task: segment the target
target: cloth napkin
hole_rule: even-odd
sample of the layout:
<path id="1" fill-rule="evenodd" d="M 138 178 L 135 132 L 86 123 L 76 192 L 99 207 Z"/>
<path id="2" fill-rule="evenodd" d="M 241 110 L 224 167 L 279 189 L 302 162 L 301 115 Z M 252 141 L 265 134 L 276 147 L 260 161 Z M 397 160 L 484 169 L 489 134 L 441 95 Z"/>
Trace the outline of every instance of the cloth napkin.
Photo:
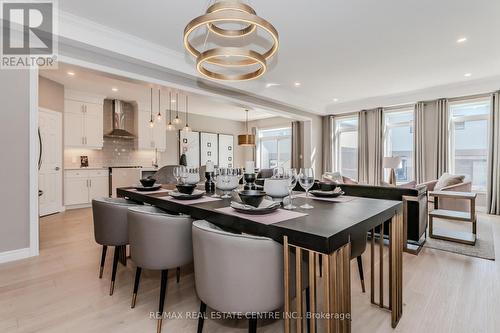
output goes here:
<path id="1" fill-rule="evenodd" d="M 279 205 L 281 203 L 270 200 L 264 199 L 258 207 L 256 207 L 239 202 L 233 201 L 231 203 L 231 207 L 241 209 L 252 210 L 259 209 L 263 209 L 270 208 Z"/>
<path id="2" fill-rule="evenodd" d="M 340 187 L 336 187 L 333 191 L 320 191 L 324 193 L 330 193 L 328 194 L 332 193 L 333 194 L 342 192 L 342 189 Z"/>

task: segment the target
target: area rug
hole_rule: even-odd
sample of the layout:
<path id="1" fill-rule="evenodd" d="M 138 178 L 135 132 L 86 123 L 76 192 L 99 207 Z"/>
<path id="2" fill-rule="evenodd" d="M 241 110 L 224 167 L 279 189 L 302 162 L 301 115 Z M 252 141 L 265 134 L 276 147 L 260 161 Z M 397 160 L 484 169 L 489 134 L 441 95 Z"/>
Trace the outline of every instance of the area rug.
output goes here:
<path id="1" fill-rule="evenodd" d="M 475 246 L 431 238 L 428 236 L 424 246 L 425 247 L 459 254 L 474 257 L 491 260 L 495 260 L 494 240 L 492 232 L 491 221 L 486 221 L 479 214 L 477 224 L 477 238 Z M 443 229 L 462 231 L 470 231 L 472 226 L 470 223 L 459 222 L 440 219 L 435 219 L 434 226 Z"/>

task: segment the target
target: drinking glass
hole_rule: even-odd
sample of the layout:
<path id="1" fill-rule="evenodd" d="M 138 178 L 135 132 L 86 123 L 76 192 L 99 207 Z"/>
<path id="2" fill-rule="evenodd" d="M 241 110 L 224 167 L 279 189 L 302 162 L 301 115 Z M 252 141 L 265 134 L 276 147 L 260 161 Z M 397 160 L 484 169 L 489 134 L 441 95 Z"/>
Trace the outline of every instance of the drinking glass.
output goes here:
<path id="1" fill-rule="evenodd" d="M 223 198 L 231 198 L 231 192 L 240 185 L 237 183 L 239 179 L 237 174 L 236 169 L 230 168 L 225 168 L 222 173 L 219 177 L 223 177 L 221 178 L 221 182 L 223 193 L 224 194 L 220 197 Z"/>
<path id="2" fill-rule="evenodd" d="M 292 168 L 293 169 L 289 169 L 285 170 L 283 174 L 284 178 L 288 180 L 289 199 L 289 203 L 283 208 L 288 209 L 290 209 L 291 210 L 297 208 L 297 207 L 293 205 L 293 190 L 295 187 L 297 183 L 298 177 L 296 169 Z"/>
<path id="3" fill-rule="evenodd" d="M 187 168 L 187 177 L 186 182 L 189 184 L 197 184 L 200 182 L 200 178 L 199 169 L 197 168 Z"/>
<path id="4" fill-rule="evenodd" d="M 314 184 L 314 170 L 311 168 L 301 168 L 300 171 L 298 178 L 299 183 L 302 188 L 306 191 L 306 202 L 305 204 L 300 206 L 300 208 L 304 209 L 308 209 L 315 208 L 307 202 L 309 195 L 308 196 L 309 190 Z"/>
<path id="5" fill-rule="evenodd" d="M 214 168 L 213 175 L 212 173 L 211 181 L 214 185 L 214 194 L 210 196 L 214 198 L 220 198 L 220 196 L 221 195 L 217 194 L 217 181 L 220 174 L 220 169 L 218 168 Z"/>

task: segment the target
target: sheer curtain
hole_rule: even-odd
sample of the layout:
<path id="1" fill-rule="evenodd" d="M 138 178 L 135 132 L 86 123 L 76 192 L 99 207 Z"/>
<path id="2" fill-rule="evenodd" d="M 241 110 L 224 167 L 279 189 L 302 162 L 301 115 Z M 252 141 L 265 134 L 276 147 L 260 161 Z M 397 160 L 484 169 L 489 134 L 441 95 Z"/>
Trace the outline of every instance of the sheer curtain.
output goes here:
<path id="1" fill-rule="evenodd" d="M 493 214 L 500 215 L 500 92 L 492 94 L 490 121 L 491 123 L 489 137 L 488 169 L 488 173 L 487 210 L 489 214 Z"/>
<path id="2" fill-rule="evenodd" d="M 448 101 L 445 99 L 440 99 L 436 101 L 437 105 L 437 125 L 438 129 L 437 144 L 437 177 L 440 177 L 443 173 L 448 172 L 449 164 L 448 160 L 449 158 L 449 128 Z"/>
<path id="3" fill-rule="evenodd" d="M 426 134 L 425 129 L 425 119 L 424 115 L 425 109 L 425 102 L 419 102 L 415 104 L 414 119 L 414 154 L 415 176 L 415 180 L 417 184 L 425 182 L 427 180 L 426 175 L 426 165 L 425 150 L 426 152 L 425 138 Z"/>
<path id="4" fill-rule="evenodd" d="M 383 172 L 382 163 L 384 155 L 383 142 L 383 108 L 378 108 L 373 110 L 364 110 L 359 113 L 358 149 L 358 181 L 363 184 L 380 185 L 383 179 Z"/>
<path id="5" fill-rule="evenodd" d="M 322 119 L 323 126 L 322 127 L 322 134 L 323 140 L 322 144 L 323 156 L 323 173 L 335 171 L 333 169 L 333 145 L 334 129 L 334 125 L 333 116 L 324 116 Z"/>

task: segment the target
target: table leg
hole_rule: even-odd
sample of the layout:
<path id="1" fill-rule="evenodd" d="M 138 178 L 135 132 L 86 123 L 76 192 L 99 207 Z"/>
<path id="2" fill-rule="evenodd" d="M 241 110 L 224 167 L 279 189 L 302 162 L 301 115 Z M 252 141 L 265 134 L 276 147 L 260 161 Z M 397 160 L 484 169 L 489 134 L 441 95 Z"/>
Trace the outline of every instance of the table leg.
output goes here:
<path id="1" fill-rule="evenodd" d="M 289 243 L 286 236 L 284 239 L 284 260 L 285 312 L 284 317 L 285 333 L 290 333 L 292 330 L 292 320 L 295 320 L 296 333 L 305 333 L 308 326 L 303 324 L 304 314 L 302 310 L 302 287 L 301 278 L 304 265 L 301 264 L 303 252 L 309 259 L 309 263 L 308 267 L 310 295 L 309 301 L 311 314 L 310 323 L 311 332 L 315 333 L 318 326 L 318 320 L 314 315 L 321 308 L 324 314 L 331 319 L 323 320 L 323 326 L 326 333 L 347 333 L 351 332 L 351 297 L 350 274 L 350 242 L 333 253 L 328 255 L 323 254 L 296 246 Z M 323 289 L 324 293 L 322 299 L 318 299 L 318 294 L 316 288 L 316 279 L 319 279 L 319 260 L 321 255 L 323 264 L 322 271 Z M 290 306 L 291 302 L 289 290 L 290 287 L 296 287 L 296 316 L 292 316 L 290 312 Z M 293 248 L 296 252 L 295 272 L 290 271 L 290 252 Z M 295 273 L 296 279 L 296 286 L 290 286 L 290 275 Z"/>
<path id="2" fill-rule="evenodd" d="M 375 302 L 375 289 L 374 278 L 376 273 L 374 260 L 375 262 L 374 230 L 371 231 L 372 238 L 371 241 L 371 296 L 370 294 L 371 303 L 380 307 L 391 311 L 391 324 L 394 329 L 402 316 L 403 309 L 402 294 L 402 283 L 403 265 L 402 267 L 404 244 L 404 222 L 402 213 L 398 213 L 388 222 L 389 232 L 389 297 L 389 306 L 385 305 L 383 296 L 385 284 L 383 270 L 384 262 L 383 253 L 383 230 L 385 223 L 380 226 L 379 253 L 379 291 L 379 302 Z"/>

